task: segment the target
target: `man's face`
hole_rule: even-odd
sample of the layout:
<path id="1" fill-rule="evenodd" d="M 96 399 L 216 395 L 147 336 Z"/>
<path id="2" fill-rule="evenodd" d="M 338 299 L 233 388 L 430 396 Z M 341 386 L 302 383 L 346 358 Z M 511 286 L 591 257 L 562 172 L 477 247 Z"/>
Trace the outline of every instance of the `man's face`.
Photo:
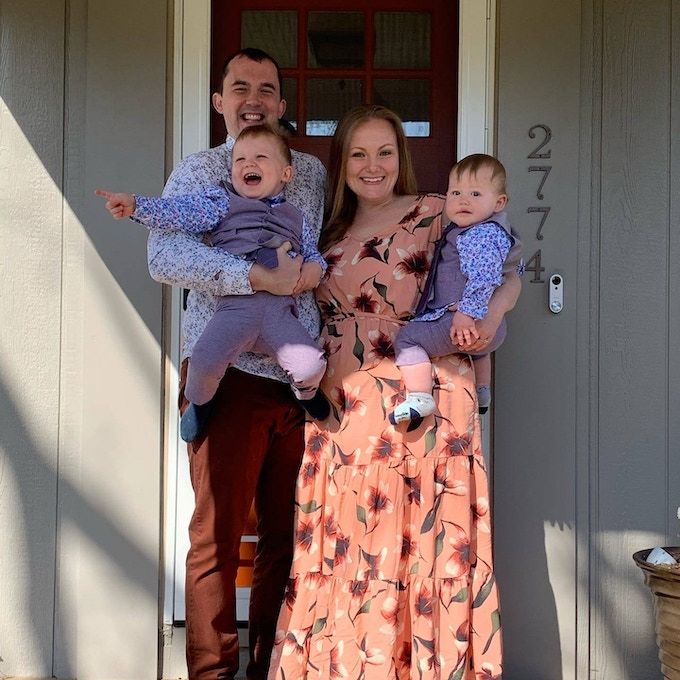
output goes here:
<path id="1" fill-rule="evenodd" d="M 230 62 L 227 74 L 222 85 L 222 93 L 213 93 L 213 105 L 216 111 L 223 116 L 228 134 L 235 139 L 246 126 L 267 123 L 276 126 L 280 117 L 284 115 L 286 103 L 281 97 L 276 67 L 270 60 L 256 62 L 244 56 L 238 56 Z"/>

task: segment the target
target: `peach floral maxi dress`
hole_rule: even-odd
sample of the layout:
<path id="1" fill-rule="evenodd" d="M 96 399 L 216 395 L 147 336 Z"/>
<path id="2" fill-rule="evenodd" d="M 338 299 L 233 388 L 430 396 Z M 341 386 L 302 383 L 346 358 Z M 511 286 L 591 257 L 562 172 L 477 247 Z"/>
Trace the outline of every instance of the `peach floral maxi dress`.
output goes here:
<path id="1" fill-rule="evenodd" d="M 501 678 L 501 641 L 499 608 L 492 563 L 490 520 L 486 472 L 480 444 L 473 371 L 467 355 L 452 355 L 434 361 L 436 412 L 410 431 L 405 423 L 392 427 L 387 414 L 405 396 L 399 371 L 393 362 L 393 340 L 400 326 L 411 317 L 426 276 L 435 243 L 442 229 L 443 198 L 429 194 L 418 198 L 401 222 L 364 242 L 347 235 L 326 253 L 330 272 L 316 292 L 324 322 L 323 338 L 328 354 L 328 369 L 321 387 L 332 403 L 332 415 L 323 423 L 307 422 L 305 452 L 298 481 L 296 508 L 296 548 L 289 584 L 279 617 L 269 680 L 395 680 L 487 680 Z"/>

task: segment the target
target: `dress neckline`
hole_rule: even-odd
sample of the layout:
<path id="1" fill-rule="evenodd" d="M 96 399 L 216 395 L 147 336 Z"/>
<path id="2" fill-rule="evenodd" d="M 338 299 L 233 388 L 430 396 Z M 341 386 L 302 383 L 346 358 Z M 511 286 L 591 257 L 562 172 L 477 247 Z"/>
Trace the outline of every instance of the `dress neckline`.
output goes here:
<path id="1" fill-rule="evenodd" d="M 402 217 L 398 221 L 379 232 L 376 233 L 369 236 L 362 237 L 356 236 L 349 231 L 346 232 L 345 237 L 360 243 L 364 243 L 373 239 L 381 238 L 396 231 L 406 223 L 405 218 L 411 216 L 417 206 L 421 204 L 428 194 L 418 194 L 415 198 L 408 206 Z"/>

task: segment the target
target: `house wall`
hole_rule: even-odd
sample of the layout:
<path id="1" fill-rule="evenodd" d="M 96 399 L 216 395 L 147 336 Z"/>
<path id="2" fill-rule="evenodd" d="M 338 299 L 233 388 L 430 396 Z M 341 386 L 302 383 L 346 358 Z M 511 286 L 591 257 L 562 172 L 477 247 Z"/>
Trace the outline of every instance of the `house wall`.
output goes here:
<path id="1" fill-rule="evenodd" d="M 545 311 L 545 286 L 527 281 L 497 363 L 494 469 L 497 557 L 504 620 L 507 680 L 649 680 L 659 678 L 650 597 L 630 557 L 633 551 L 656 544 L 678 543 L 680 412 L 679 210 L 680 180 L 679 130 L 680 12 L 674 0 L 568 0 L 557 5 L 531 0 L 498 0 L 497 147 L 510 172 L 511 210 L 531 255 L 540 246 L 548 272 L 559 266 L 567 281 L 565 312 L 555 318 Z M 168 0 L 0 0 L 0 399 L 0 676 L 154 679 L 158 671 L 159 583 L 163 494 L 163 418 L 162 292 L 147 276 L 144 232 L 133 224 L 111 222 L 92 190 L 98 186 L 158 194 L 165 176 L 168 27 Z M 536 173 L 528 173 L 529 127 L 549 123 L 554 133 L 552 171 L 544 193 L 553 210 L 542 241 L 535 237 Z"/>
<path id="2" fill-rule="evenodd" d="M 680 421 L 680 370 L 677 359 L 680 348 L 680 252 L 679 248 L 680 134 L 678 107 L 680 100 L 680 8 L 676 0 L 637 2 L 603 0 L 594 4 L 597 42 L 594 59 L 600 78 L 594 82 L 595 122 L 591 148 L 594 185 L 593 220 L 598 226 L 590 242 L 598 264 L 592 272 L 593 287 L 598 293 L 592 305 L 591 363 L 590 500 L 593 510 L 590 525 L 591 563 L 596 585 L 593 591 L 591 640 L 594 666 L 602 669 L 602 680 L 657 678 L 650 594 L 631 558 L 632 552 L 657 545 L 677 545 L 680 526 L 676 515 L 680 499 Z"/>
<path id="3" fill-rule="evenodd" d="M 678 124 L 680 8 L 675 0 L 571 0 L 557 4 L 530 0 L 500 0 L 498 20 L 498 153 L 508 164 L 511 199 L 509 211 L 524 240 L 528 257 L 541 250 L 544 282 L 533 282 L 535 272 L 529 271 L 518 307 L 510 316 L 508 340 L 497 354 L 494 464 L 496 567 L 501 590 L 507 680 L 579 680 L 596 676 L 602 680 L 655 680 L 661 676 L 655 643 L 652 597 L 631 557 L 635 550 L 678 543 L 680 425 L 678 421 L 680 317 L 678 310 L 680 137 Z M 547 279 L 555 271 L 564 276 L 565 308 L 557 316 L 547 310 Z M 552 130 L 550 158 L 528 158 L 541 137 L 530 139 L 527 132 L 536 123 L 546 123 Z M 539 206 L 552 206 L 540 240 L 537 235 L 538 215 L 527 210 Z M 540 196 L 537 187 L 542 174 L 529 168 L 541 165 L 553 168 Z"/>
<path id="4" fill-rule="evenodd" d="M 152 679 L 157 673 L 162 460 L 161 431 L 162 356 L 160 347 L 162 304 L 161 288 L 147 277 L 144 231 L 130 223 L 114 223 L 93 191 L 96 187 L 159 193 L 165 177 L 167 1 L 2 0 L 0 7 L 0 335 L 2 339 L 0 431 L 0 598 L 0 676 Z"/>
<path id="5" fill-rule="evenodd" d="M 508 339 L 496 354 L 496 384 L 493 461 L 496 573 L 500 587 L 505 649 L 504 679 L 563 680 L 574 679 L 578 584 L 577 569 L 576 446 L 577 324 L 579 319 L 578 222 L 577 191 L 580 169 L 580 120 L 582 17 L 580 0 L 556 3 L 500 0 L 498 17 L 497 84 L 497 154 L 507 168 L 509 195 L 508 214 L 522 238 L 528 269 L 523 278 L 523 290 L 516 309 L 508 317 Z M 547 291 L 551 274 L 559 274 L 563 281 L 563 309 L 557 315 L 549 311 Z"/>

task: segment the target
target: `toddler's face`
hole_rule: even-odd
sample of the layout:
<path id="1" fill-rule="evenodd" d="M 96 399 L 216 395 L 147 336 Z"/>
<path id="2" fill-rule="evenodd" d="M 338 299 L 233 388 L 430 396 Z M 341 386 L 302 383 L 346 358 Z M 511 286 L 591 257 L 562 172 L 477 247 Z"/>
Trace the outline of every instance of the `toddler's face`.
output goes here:
<path id="1" fill-rule="evenodd" d="M 504 208 L 507 202 L 507 196 L 499 191 L 492 179 L 492 169 L 488 167 L 482 167 L 474 174 L 465 171 L 459 176 L 455 173 L 450 173 L 445 206 L 445 214 L 448 220 L 461 227 L 467 227 L 484 221 L 490 218 L 493 213 L 498 212 Z"/>
<path id="2" fill-rule="evenodd" d="M 233 148 L 232 159 L 232 182 L 235 190 L 241 197 L 260 199 L 277 195 L 293 177 L 293 169 L 287 162 L 276 142 L 267 136 L 259 136 L 236 141 Z"/>

